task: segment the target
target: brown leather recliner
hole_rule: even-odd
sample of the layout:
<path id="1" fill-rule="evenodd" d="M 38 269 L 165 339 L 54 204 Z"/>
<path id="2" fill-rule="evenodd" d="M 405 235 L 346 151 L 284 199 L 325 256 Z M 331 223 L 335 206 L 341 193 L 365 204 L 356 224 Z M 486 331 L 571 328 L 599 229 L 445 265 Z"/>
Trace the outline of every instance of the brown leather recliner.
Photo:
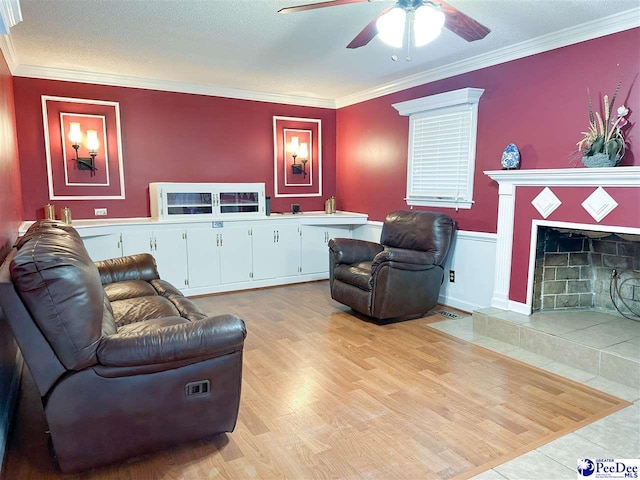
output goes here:
<path id="1" fill-rule="evenodd" d="M 239 409 L 243 346 L 246 332 L 243 320 L 231 315 L 208 317 L 171 285 L 159 278 L 153 257 L 145 254 L 92 263 L 76 230 L 59 222 L 41 221 L 34 224 L 20 240 L 0 268 L 0 303 L 41 395 L 55 453 L 62 472 L 74 472 L 135 456 L 172 445 L 234 430 Z"/>
<path id="2" fill-rule="evenodd" d="M 380 244 L 361 240 L 339 238 L 330 240 L 330 286 L 332 298 L 360 313 L 379 319 L 386 319 L 424 314 L 436 306 L 444 274 L 443 267 L 456 227 L 456 222 L 444 214 L 431 212 L 397 211 L 387 216 L 383 225 Z"/>

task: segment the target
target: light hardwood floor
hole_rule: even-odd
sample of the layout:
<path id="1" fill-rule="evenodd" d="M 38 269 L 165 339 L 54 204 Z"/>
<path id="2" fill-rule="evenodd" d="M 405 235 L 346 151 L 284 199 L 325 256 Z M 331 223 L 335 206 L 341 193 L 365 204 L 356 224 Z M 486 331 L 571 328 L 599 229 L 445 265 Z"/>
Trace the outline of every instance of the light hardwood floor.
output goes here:
<path id="1" fill-rule="evenodd" d="M 110 467 L 92 470 L 79 477 L 89 479 L 171 479 L 332 478 L 429 479 L 467 478 L 539 446 L 624 407 L 630 403 L 510 359 L 429 328 L 428 323 L 446 319 L 438 314 L 394 324 L 378 325 L 355 317 L 348 308 L 330 300 L 327 281 L 208 297 L 195 299 L 208 314 L 232 313 L 246 319 L 248 334 L 245 346 L 242 399 L 237 427 L 233 433 L 181 446 Z M 46 447 L 45 422 L 34 385 L 26 378 L 5 466 L 5 479 L 37 479 L 70 478 L 56 472 Z"/>

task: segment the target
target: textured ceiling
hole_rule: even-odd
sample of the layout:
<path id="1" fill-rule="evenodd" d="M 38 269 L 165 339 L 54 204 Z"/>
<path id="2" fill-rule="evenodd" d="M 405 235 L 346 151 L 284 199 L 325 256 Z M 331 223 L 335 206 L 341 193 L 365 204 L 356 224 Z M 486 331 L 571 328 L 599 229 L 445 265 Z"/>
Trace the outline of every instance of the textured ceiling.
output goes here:
<path id="1" fill-rule="evenodd" d="M 470 44 L 447 30 L 433 43 L 412 52 L 412 62 L 403 61 L 405 54 L 383 44 L 376 38 L 367 46 L 352 51 L 345 48 L 357 33 L 379 12 L 394 3 L 386 0 L 340 6 L 285 15 L 275 13 L 281 8 L 306 3 L 317 3 L 312 0 L 90 0 L 21 0 L 23 21 L 10 30 L 19 65 L 44 67 L 164 80 L 324 99 L 335 99 L 402 79 L 406 77 L 617 13 L 638 8 L 638 0 L 449 0 L 450 4 L 493 30 L 485 39 Z M 393 62 L 389 57 L 397 52 L 400 60 Z"/>

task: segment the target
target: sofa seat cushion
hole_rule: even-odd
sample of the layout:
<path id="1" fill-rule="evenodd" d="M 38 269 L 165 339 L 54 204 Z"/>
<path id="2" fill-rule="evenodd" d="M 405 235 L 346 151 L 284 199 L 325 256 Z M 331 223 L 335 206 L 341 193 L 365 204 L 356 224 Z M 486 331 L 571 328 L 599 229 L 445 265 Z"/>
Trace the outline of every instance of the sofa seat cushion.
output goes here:
<path id="1" fill-rule="evenodd" d="M 141 280 L 130 280 L 128 281 L 121 281 L 104 285 L 104 289 L 108 299 L 112 302 L 121 300 L 147 296 L 152 296 L 157 295 L 157 292 L 149 282 Z"/>
<path id="2" fill-rule="evenodd" d="M 114 318 L 119 331 L 122 326 L 137 322 L 165 317 L 181 316 L 180 312 L 169 299 L 156 295 L 125 299 L 111 302 Z"/>
<path id="3" fill-rule="evenodd" d="M 187 323 L 190 323 L 189 320 L 179 316 L 171 316 L 169 317 L 163 317 L 129 324 L 123 326 L 118 329 L 118 333 L 130 335 L 141 334 L 148 332 L 152 332 L 165 327 Z"/>
<path id="4" fill-rule="evenodd" d="M 335 279 L 354 286 L 366 291 L 370 291 L 372 287 L 371 267 L 372 263 L 370 260 L 366 262 L 361 262 L 349 265 L 342 264 L 335 267 L 334 272 L 334 277 Z"/>
<path id="5" fill-rule="evenodd" d="M 126 367 L 178 362 L 184 359 L 220 356 L 242 350 L 246 329 L 242 320 L 232 315 L 221 315 L 194 322 L 185 321 L 179 318 L 169 318 L 153 320 L 134 326 L 125 327 L 119 330 L 117 334 L 102 339 L 97 353 L 100 364 L 109 367 Z"/>

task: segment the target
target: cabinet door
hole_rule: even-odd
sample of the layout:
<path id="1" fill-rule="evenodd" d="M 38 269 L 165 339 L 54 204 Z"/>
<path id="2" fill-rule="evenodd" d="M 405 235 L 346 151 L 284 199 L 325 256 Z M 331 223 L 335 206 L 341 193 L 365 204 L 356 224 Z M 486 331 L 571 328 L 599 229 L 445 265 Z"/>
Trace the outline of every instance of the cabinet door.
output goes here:
<path id="1" fill-rule="evenodd" d="M 314 226 L 302 226 L 302 240 L 303 250 L 301 263 L 302 265 L 302 273 L 307 274 L 318 273 L 328 271 L 329 259 L 327 231 L 326 227 Z"/>
<path id="2" fill-rule="evenodd" d="M 288 225 L 284 226 L 278 226 L 277 231 L 276 241 L 277 246 L 278 260 L 280 267 L 279 272 L 279 276 L 292 276 L 299 275 L 300 271 L 301 249 L 301 244 L 300 227 L 297 225 Z"/>
<path id="3" fill-rule="evenodd" d="M 253 272 L 253 279 L 258 280 L 274 278 L 279 276 L 279 266 L 277 260 L 276 229 L 276 225 L 260 225 L 252 227 Z"/>
<path id="4" fill-rule="evenodd" d="M 332 238 L 351 238 L 351 230 L 347 227 L 302 226 L 302 259 L 301 261 L 303 274 L 323 273 L 329 271 L 329 256 L 328 241 Z"/>
<path id="5" fill-rule="evenodd" d="M 274 224 L 270 225 L 253 226 L 253 278 L 258 280 L 298 275 L 300 264 L 300 235 L 297 225 Z"/>
<path id="6" fill-rule="evenodd" d="M 179 289 L 183 289 L 188 286 L 187 247 L 185 230 L 171 229 L 153 231 L 153 256 L 155 257 L 160 278 L 167 281 Z"/>
<path id="7" fill-rule="evenodd" d="M 111 234 L 83 237 L 82 240 L 90 257 L 94 262 L 113 258 L 122 257 L 122 249 L 120 233 L 113 233 Z"/>
<path id="8" fill-rule="evenodd" d="M 236 283 L 249 281 L 252 270 L 252 260 L 250 226 L 246 225 L 240 226 L 226 226 L 221 230 L 220 251 L 220 263 L 221 283 Z"/>
<path id="9" fill-rule="evenodd" d="M 143 253 L 153 253 L 153 232 L 149 230 L 135 230 L 133 231 L 127 231 L 122 233 L 122 254 L 125 256 Z"/>
<path id="10" fill-rule="evenodd" d="M 204 228 L 188 229 L 187 234 L 188 279 L 189 288 L 193 288 L 218 285 L 221 279 L 220 268 L 219 247 L 222 229 Z"/>

